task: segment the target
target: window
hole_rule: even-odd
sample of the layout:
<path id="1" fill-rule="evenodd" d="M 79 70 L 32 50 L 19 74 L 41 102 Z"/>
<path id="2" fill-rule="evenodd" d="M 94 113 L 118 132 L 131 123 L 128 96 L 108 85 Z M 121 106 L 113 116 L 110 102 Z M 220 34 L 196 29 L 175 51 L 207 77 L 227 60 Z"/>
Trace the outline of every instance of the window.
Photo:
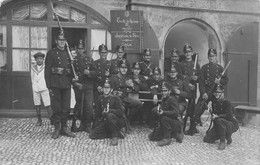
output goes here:
<path id="1" fill-rule="evenodd" d="M 40 27 L 32 26 L 34 27 L 24 26 L 13 26 L 12 29 L 12 37 L 13 35 L 12 42 L 12 48 L 13 46 L 12 53 L 13 65 L 12 67 L 13 71 L 29 71 L 30 69 L 30 60 L 33 64 L 35 62 L 33 56 L 35 53 L 40 52 L 46 53 L 47 49 L 47 27 Z"/>
<path id="2" fill-rule="evenodd" d="M 7 42 L 6 38 L 7 40 L 6 26 L 2 25 L 0 25 L 0 71 L 6 71 L 7 69 L 7 45 L 6 40 Z"/>
<path id="3" fill-rule="evenodd" d="M 46 21 L 47 19 L 47 5 L 43 3 L 35 3 L 35 4 L 19 6 L 19 7 L 13 9 L 12 18 L 12 20 L 33 20 Z"/>

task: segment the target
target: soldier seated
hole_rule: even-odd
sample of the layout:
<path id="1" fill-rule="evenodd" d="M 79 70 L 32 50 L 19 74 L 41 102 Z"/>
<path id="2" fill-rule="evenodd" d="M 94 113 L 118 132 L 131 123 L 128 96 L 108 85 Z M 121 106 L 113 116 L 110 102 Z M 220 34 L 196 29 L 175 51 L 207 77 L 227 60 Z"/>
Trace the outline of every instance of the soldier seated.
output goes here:
<path id="1" fill-rule="evenodd" d="M 176 141 L 180 143 L 182 143 L 183 137 L 184 136 L 183 132 L 182 123 L 178 117 L 179 116 L 178 103 L 177 99 L 174 97 L 170 95 L 171 91 L 169 85 L 164 83 L 162 86 L 162 94 L 163 100 L 162 98 L 161 106 L 160 104 L 152 110 L 153 112 L 157 114 L 158 118 L 157 119 L 157 125 L 153 130 L 153 132 L 149 134 L 149 140 L 153 141 L 157 141 L 158 146 L 163 146 L 168 145 L 171 143 L 172 139 L 172 135 L 175 135 Z"/>
<path id="2" fill-rule="evenodd" d="M 91 130 L 89 135 L 90 139 L 98 139 L 111 138 L 111 145 L 115 146 L 118 145 L 118 137 L 120 138 L 124 138 L 124 136 L 120 130 L 125 126 L 125 124 L 123 116 L 123 108 L 122 103 L 119 97 L 118 96 L 114 96 L 110 93 L 114 90 L 113 89 L 108 80 L 107 78 L 103 87 L 103 95 L 100 96 L 98 100 L 95 113 L 96 117 L 96 120 L 93 129 Z"/>

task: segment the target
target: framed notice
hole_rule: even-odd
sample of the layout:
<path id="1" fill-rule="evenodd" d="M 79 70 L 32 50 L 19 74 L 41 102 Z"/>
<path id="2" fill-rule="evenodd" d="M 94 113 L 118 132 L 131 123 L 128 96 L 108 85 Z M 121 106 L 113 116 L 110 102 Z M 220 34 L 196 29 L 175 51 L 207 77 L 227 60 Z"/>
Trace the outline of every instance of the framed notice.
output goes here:
<path id="1" fill-rule="evenodd" d="M 141 11 L 137 11 L 117 10 L 112 10 L 111 13 L 111 32 L 112 48 L 114 48 L 118 45 L 124 45 L 125 47 L 126 52 L 131 53 L 141 53 L 143 46 L 143 12 Z"/>

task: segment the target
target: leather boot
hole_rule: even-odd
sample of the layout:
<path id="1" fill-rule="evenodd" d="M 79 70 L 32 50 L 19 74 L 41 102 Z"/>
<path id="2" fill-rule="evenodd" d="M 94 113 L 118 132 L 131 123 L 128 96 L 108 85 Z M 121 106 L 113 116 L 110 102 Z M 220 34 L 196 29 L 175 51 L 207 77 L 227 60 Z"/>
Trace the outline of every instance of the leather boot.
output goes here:
<path id="1" fill-rule="evenodd" d="M 183 138 L 184 136 L 183 127 L 181 126 L 180 132 L 176 133 L 176 141 L 180 143 L 182 143 Z"/>
<path id="2" fill-rule="evenodd" d="M 78 132 L 78 129 L 76 125 L 76 118 L 74 116 L 72 120 L 71 132 Z"/>
<path id="3" fill-rule="evenodd" d="M 191 121 L 191 124 L 189 130 L 185 132 L 185 135 L 189 135 L 192 136 L 196 133 L 199 133 L 198 128 L 197 130 L 195 121 Z"/>
<path id="4" fill-rule="evenodd" d="M 61 123 L 59 122 L 55 122 L 54 125 L 55 129 L 52 135 L 53 140 L 54 139 L 57 139 L 59 137 L 61 128 Z"/>
<path id="5" fill-rule="evenodd" d="M 224 150 L 226 146 L 226 142 L 224 141 L 220 141 L 218 148 L 220 150 Z"/>
<path id="6" fill-rule="evenodd" d="M 61 128 L 60 135 L 61 135 L 74 138 L 76 137 L 76 135 L 69 131 L 67 127 L 67 122 L 62 122 L 61 124 Z"/>
<path id="7" fill-rule="evenodd" d="M 80 124 L 79 129 L 78 127 L 77 132 L 82 132 L 86 130 L 86 122 L 85 121 L 81 121 Z"/>
<path id="8" fill-rule="evenodd" d="M 158 147 L 159 146 L 163 146 L 168 145 L 171 143 L 171 138 L 165 138 L 157 142 Z"/>
<path id="9" fill-rule="evenodd" d="M 42 124 L 41 114 L 40 110 L 40 106 L 36 106 L 36 111 L 38 120 L 37 121 L 36 126 L 41 126 Z"/>
<path id="10" fill-rule="evenodd" d="M 231 134 L 230 136 L 229 134 L 226 138 L 228 146 L 229 145 L 233 142 L 232 141 Z"/>
<path id="11" fill-rule="evenodd" d="M 111 140 L 111 143 L 109 143 L 113 146 L 117 146 L 118 144 L 118 138 L 117 137 L 113 137 Z"/>
<path id="12" fill-rule="evenodd" d="M 50 120 L 50 124 L 53 125 L 54 125 L 54 123 L 52 119 L 52 116 L 53 114 L 51 106 L 47 106 L 46 109 L 47 107 L 47 112 Z"/>
<path id="13" fill-rule="evenodd" d="M 91 127 L 91 123 L 87 123 L 86 126 L 85 132 L 90 133 Z"/>

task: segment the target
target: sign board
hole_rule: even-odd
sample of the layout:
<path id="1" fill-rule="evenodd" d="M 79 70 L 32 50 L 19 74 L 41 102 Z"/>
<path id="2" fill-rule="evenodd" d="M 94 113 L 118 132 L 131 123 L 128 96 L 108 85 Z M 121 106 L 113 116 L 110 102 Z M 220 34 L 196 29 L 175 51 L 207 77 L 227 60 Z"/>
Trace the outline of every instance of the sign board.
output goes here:
<path id="1" fill-rule="evenodd" d="M 141 53 L 143 46 L 143 13 L 142 11 L 138 11 L 118 10 L 112 10 L 111 13 L 111 30 L 112 46 L 113 50 L 116 46 L 120 45 L 124 45 L 125 47 L 126 52 L 131 53 Z"/>

